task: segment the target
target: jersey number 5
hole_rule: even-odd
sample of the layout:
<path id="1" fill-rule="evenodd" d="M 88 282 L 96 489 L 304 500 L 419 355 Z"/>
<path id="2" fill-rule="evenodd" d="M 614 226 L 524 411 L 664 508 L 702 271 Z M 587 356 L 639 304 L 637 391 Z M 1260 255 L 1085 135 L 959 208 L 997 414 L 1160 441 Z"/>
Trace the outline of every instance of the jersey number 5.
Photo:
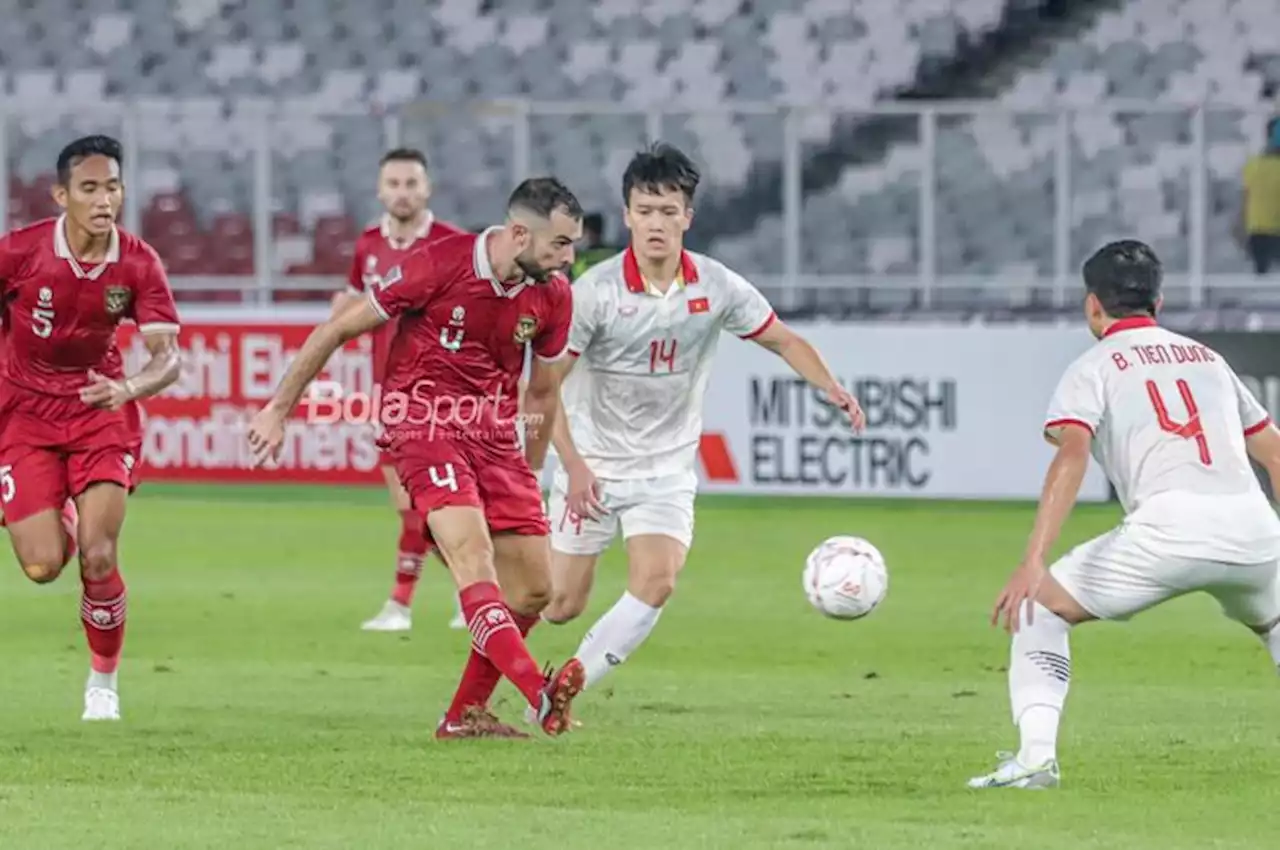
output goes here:
<path id="1" fill-rule="evenodd" d="M 661 340 L 651 340 L 649 348 L 649 364 L 651 373 L 659 372 L 659 366 L 665 364 L 665 371 L 673 373 L 677 347 L 677 340 L 673 338 Z"/>
<path id="2" fill-rule="evenodd" d="M 1207 466 L 1212 464 L 1212 459 L 1197 405 L 1189 385 L 1184 379 L 1178 379 L 1175 384 L 1187 413 L 1187 421 L 1179 422 L 1173 420 L 1158 386 L 1153 380 L 1147 380 L 1146 385 L 1148 395 L 1155 410 L 1160 428 L 1166 432 L 1182 438 L 1195 440 L 1198 449 L 1200 461 Z"/>
<path id="3" fill-rule="evenodd" d="M 32 308 L 32 328 L 35 335 L 43 339 L 47 339 L 52 335 L 53 329 L 53 320 L 55 316 L 54 310 L 50 308 L 38 307 Z"/>

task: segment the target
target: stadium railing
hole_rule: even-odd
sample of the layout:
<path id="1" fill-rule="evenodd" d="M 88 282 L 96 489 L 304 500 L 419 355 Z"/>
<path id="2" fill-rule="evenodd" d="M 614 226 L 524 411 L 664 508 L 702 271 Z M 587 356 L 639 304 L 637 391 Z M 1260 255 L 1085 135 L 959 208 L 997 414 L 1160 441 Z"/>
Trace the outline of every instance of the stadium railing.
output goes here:
<path id="1" fill-rule="evenodd" d="M 1032 107 L 987 101 L 899 102 L 852 107 L 730 102 L 696 107 L 646 107 L 613 103 L 508 100 L 464 104 L 414 103 L 364 116 L 385 148 L 403 140 L 434 139 L 454 130 L 452 118 L 483 112 L 488 133 L 510 152 L 498 161 L 510 174 L 490 176 L 489 185 L 506 186 L 546 162 L 547 127 L 566 134 L 626 118 L 636 127 L 635 145 L 669 136 L 691 138 L 686 124 L 691 115 L 769 123 L 780 137 L 780 162 L 752 150 L 753 165 L 775 166 L 780 175 L 780 252 L 753 265 L 737 263 L 786 308 L 815 293 L 855 290 L 911 295 L 913 306 L 1019 304 L 1032 299 L 1069 307 L 1077 266 L 1090 246 L 1080 244 L 1080 202 L 1086 194 L 1115 225 L 1113 236 L 1143 236 L 1148 226 L 1140 214 L 1117 212 L 1129 194 L 1165 191 L 1161 235 L 1180 246 L 1169 264 L 1169 298 L 1192 308 L 1210 304 L 1216 292 L 1248 301 L 1266 288 L 1239 263 L 1224 267 L 1210 257 L 1210 241 L 1221 238 L 1225 186 L 1238 183 L 1239 165 L 1258 145 L 1263 124 L 1273 112 L 1267 105 L 1105 100 L 1077 105 L 1052 102 Z M 1051 198 L 1050 245 L 1023 252 L 1022 261 L 993 268 L 990 258 L 979 268 L 945 261 L 939 254 L 941 216 L 955 213 L 957 197 L 948 196 L 940 137 L 961 130 L 998 164 L 1001 156 L 1024 161 L 1010 170 L 1050 172 L 1042 191 Z M 287 274 L 274 247 L 273 221 L 279 202 L 277 169 L 286 168 L 297 144 L 278 138 L 292 114 L 313 125 L 330 120 L 320 106 L 308 112 L 258 102 L 259 110 L 240 112 L 234 150 L 211 143 L 204 150 L 221 152 L 251 187 L 247 200 L 253 233 L 253 274 L 174 274 L 177 290 L 242 293 L 243 302 L 265 306 L 289 290 L 331 290 L 340 284 L 341 268 Z M 851 258 L 839 272 L 824 271 L 813 259 L 815 244 L 838 228 L 815 228 L 805 209 L 819 200 L 847 202 L 849 242 L 905 237 L 900 231 L 880 233 L 859 202 L 876 193 L 874 174 L 890 168 L 894 146 L 909 146 L 917 198 L 912 202 L 907 247 L 888 259 Z M 908 129 L 846 171 L 872 175 L 873 189 L 807 191 L 812 156 L 853 122 L 887 118 Z M 135 186 L 155 121 L 142 105 L 120 102 L 100 115 L 78 114 L 79 128 L 119 133 L 126 146 L 126 178 Z M 1083 128 L 1102 116 L 1178 116 L 1179 127 L 1168 137 L 1134 136 L 1097 140 L 1086 158 L 1081 152 Z M 582 174 L 561 174 L 569 183 L 584 182 L 587 205 L 616 210 L 616 175 L 607 174 L 613 160 L 584 166 Z M 32 133 L 22 134 L 26 116 L 10 107 L 0 113 L 0 161 L 12 166 L 32 142 Z M 329 188 L 341 195 L 343 211 L 359 223 L 371 208 L 350 179 L 332 174 Z M 449 163 L 442 161 L 435 205 L 445 217 L 463 218 L 450 208 L 463 204 L 466 187 L 450 188 Z M 138 230 L 147 191 L 131 191 L 126 204 L 125 224 Z M 0 173 L 0 221 L 7 221 L 12 167 Z M 1125 172 L 1145 170 L 1152 180 L 1134 190 L 1117 181 Z M 495 217 L 500 210 L 468 210 L 460 224 L 473 225 Z M 189 185 L 180 150 L 172 156 L 182 187 Z M 1098 156 L 1112 160 L 1101 172 L 1091 161 Z M 714 142 L 691 153 L 715 156 Z M 312 187 L 292 186 L 284 195 L 294 197 Z M 1005 213 L 1011 226 L 1022 211 L 1015 207 Z M 1081 174 L 1096 181 L 1081 192 Z M 998 190 L 1009 169 L 990 183 Z M 468 121 L 460 120 L 457 132 L 468 132 Z M 739 248 L 755 234 L 736 237 Z M 376 161 L 377 150 L 359 158 Z"/>

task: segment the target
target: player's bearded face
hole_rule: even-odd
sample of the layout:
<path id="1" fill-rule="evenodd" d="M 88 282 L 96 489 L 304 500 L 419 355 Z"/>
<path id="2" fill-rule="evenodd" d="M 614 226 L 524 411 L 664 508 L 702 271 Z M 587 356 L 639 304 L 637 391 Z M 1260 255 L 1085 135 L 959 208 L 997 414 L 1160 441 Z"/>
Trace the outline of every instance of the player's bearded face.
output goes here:
<path id="1" fill-rule="evenodd" d="M 123 186 L 118 162 L 106 156 L 95 155 L 86 158 L 72 166 L 67 185 L 54 185 L 54 200 L 65 210 L 69 219 L 78 227 L 95 236 L 108 235 L 115 223 L 123 202 Z"/>
<path id="2" fill-rule="evenodd" d="M 420 163 L 409 161 L 391 161 L 383 164 L 379 177 L 378 197 L 390 216 L 402 222 L 413 219 L 425 209 L 430 193 L 429 181 L 425 170 Z"/>
<path id="3" fill-rule="evenodd" d="M 556 210 L 548 221 L 524 230 L 527 246 L 516 256 L 516 263 L 525 275 L 539 282 L 546 281 L 552 274 L 567 269 L 574 261 L 574 243 L 582 237 L 582 221 Z"/>
<path id="4" fill-rule="evenodd" d="M 664 188 L 654 192 L 636 187 L 632 189 L 625 213 L 625 221 L 631 233 L 633 246 L 637 254 L 646 259 L 658 261 L 668 258 L 682 249 L 684 233 L 690 228 L 692 220 L 692 211 L 682 190 Z"/>

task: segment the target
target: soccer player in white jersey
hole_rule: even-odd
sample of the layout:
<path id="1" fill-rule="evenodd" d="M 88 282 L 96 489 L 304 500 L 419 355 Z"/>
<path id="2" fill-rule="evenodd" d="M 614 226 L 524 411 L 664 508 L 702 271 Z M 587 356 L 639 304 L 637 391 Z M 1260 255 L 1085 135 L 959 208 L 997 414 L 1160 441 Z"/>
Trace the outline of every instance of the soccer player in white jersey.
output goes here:
<path id="1" fill-rule="evenodd" d="M 1137 241 L 1120 241 L 1103 246 L 1084 266 L 1085 314 L 1098 343 L 1068 368 L 1052 398 L 1043 433 L 1058 448 L 1048 472 L 1024 558 L 997 599 L 991 622 L 1003 620 L 1013 637 L 1009 675 L 1013 719 L 1022 739 L 1018 753 L 1003 754 L 995 772 L 969 780 L 970 787 L 1048 788 L 1059 784 L 1056 739 L 1070 679 L 1069 628 L 1090 620 L 1121 620 L 1182 594 L 1203 590 L 1217 599 L 1225 615 L 1256 632 L 1280 667 L 1280 523 L 1251 469 L 1250 457 L 1265 468 L 1273 484 L 1280 484 L 1280 435 L 1267 413 L 1219 354 L 1191 339 L 1157 327 L 1154 317 L 1160 305 L 1161 267 L 1151 248 Z M 1046 571 L 1044 560 L 1076 500 L 1091 452 L 1113 483 L 1126 514 L 1120 527 L 1073 549 Z"/>
<path id="2" fill-rule="evenodd" d="M 722 330 L 746 338 L 780 355 L 800 375 L 848 415 L 855 430 L 863 426 L 863 414 L 855 398 L 839 384 L 816 349 L 777 318 L 769 303 L 750 282 L 711 258 L 683 250 L 683 236 L 692 223 L 692 202 L 700 177 L 691 160 L 673 146 L 659 145 L 634 157 L 624 174 L 622 191 L 631 247 L 594 267 L 573 284 L 574 306 L 566 369 L 574 369 L 563 395 L 567 416 L 557 417 L 553 442 L 560 461 L 550 497 L 553 596 L 542 618 L 557 624 L 575 619 L 586 607 L 598 558 L 621 529 L 629 561 L 627 592 L 589 631 L 575 654 L 586 668 L 588 688 L 632 654 L 650 634 L 671 594 L 693 538 L 696 457 L 701 432 L 703 399 L 715 348 Z"/>

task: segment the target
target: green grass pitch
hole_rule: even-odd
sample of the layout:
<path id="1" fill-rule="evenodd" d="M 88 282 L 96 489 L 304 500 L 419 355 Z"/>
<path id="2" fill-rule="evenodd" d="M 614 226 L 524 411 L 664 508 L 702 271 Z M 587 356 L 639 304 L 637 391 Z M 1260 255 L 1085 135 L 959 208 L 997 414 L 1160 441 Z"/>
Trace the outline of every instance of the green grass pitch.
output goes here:
<path id="1" fill-rule="evenodd" d="M 432 570 L 423 582 L 411 637 L 360 633 L 390 587 L 396 519 L 377 490 L 147 487 L 131 505 L 122 557 L 130 588 L 129 633 L 121 676 L 124 723 L 107 727 L 78 721 L 86 664 L 73 575 L 49 587 L 31 586 L 12 567 L 0 574 L 0 849 L 9 850 L 372 848 L 1000 848 L 1273 848 L 1280 825 L 1280 684 L 1262 647 L 1205 599 L 1190 597 L 1124 625 L 1091 625 L 1074 636 L 1075 680 L 1061 743 L 1064 788 L 1051 793 L 971 792 L 962 783 L 1014 742 L 1006 700 L 1007 641 L 985 625 L 990 602 L 1021 550 L 1032 512 L 1028 505 L 704 498 L 699 505 L 697 540 L 682 585 L 649 644 L 576 710 L 586 727 L 557 741 L 436 743 L 430 735 L 456 681 L 468 639 L 444 627 L 450 611 L 444 574 Z M 799 584 L 803 557 L 822 537 L 840 532 L 867 536 L 885 551 L 892 581 L 886 604 L 863 623 L 828 622 L 808 609 Z M 539 659 L 561 661 L 622 588 L 621 558 L 608 555 L 588 619 L 566 627 L 539 626 L 530 641 Z M 1079 509 L 1064 542 L 1080 541 L 1115 522 L 1113 507 Z M 505 685 L 499 710 L 514 719 L 520 706 Z"/>

